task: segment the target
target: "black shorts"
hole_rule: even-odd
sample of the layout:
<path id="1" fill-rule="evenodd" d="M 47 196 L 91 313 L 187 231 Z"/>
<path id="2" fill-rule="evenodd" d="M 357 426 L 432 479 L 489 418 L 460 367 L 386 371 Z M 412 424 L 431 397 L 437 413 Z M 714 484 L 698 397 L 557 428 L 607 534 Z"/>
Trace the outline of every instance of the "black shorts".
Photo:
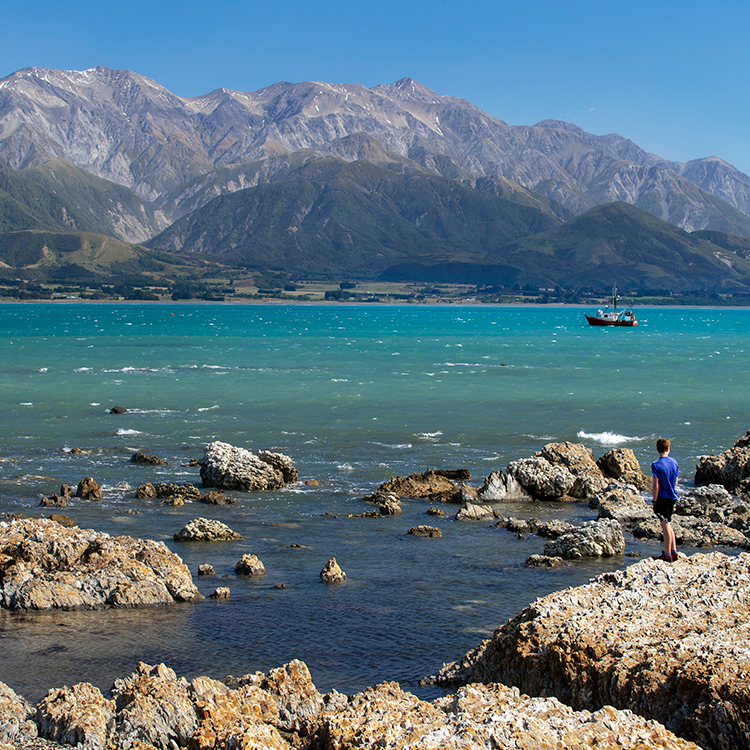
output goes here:
<path id="1" fill-rule="evenodd" d="M 659 497 L 653 504 L 653 510 L 659 519 L 667 522 L 671 521 L 676 501 L 675 499 Z"/>

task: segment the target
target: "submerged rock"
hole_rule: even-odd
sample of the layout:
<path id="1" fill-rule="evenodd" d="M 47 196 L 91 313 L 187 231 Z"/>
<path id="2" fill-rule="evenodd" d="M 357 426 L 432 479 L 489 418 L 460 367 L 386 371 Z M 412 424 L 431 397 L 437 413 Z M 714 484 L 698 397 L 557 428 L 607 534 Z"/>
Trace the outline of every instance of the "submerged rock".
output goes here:
<path id="1" fill-rule="evenodd" d="M 178 532 L 174 534 L 174 541 L 230 541 L 242 539 L 241 535 L 230 528 L 224 523 L 212 519 L 200 518 L 195 518 L 187 524 Z"/>
<path id="2" fill-rule="evenodd" d="M 335 558 L 330 558 L 320 572 L 320 578 L 325 582 L 330 583 L 343 582 L 346 578 L 346 574 L 339 566 Z"/>
<path id="3" fill-rule="evenodd" d="M 256 453 L 218 441 L 214 441 L 205 447 L 203 456 L 199 461 L 201 479 L 204 487 L 216 487 L 244 491 L 251 491 L 280 488 L 289 483 L 297 481 L 298 475 L 290 458 L 282 454 L 263 451 Z"/>
<path id="4" fill-rule="evenodd" d="M 84 500 L 99 501 L 102 499 L 102 494 L 100 485 L 91 477 L 87 477 L 82 480 L 78 484 L 75 496 Z"/>
<path id="5" fill-rule="evenodd" d="M 134 463 L 152 465 L 168 465 L 167 461 L 156 456 L 147 454 L 141 451 L 138 451 L 131 456 L 130 462 Z"/>
<path id="6" fill-rule="evenodd" d="M 684 558 L 670 564 L 646 558 L 624 570 L 600 575 L 584 586 L 556 592 L 534 602 L 463 659 L 442 669 L 437 680 L 443 685 L 475 682 L 512 684 L 530 695 L 553 695 L 573 708 L 593 710 L 608 705 L 631 710 L 664 723 L 667 728 L 709 750 L 747 749 L 750 732 L 750 653 L 746 647 L 750 630 L 750 554 L 733 557 L 715 553 Z"/>
<path id="7" fill-rule="evenodd" d="M 256 555 L 250 554 L 245 554 L 240 558 L 235 567 L 235 573 L 247 576 L 260 576 L 265 575 L 266 571 L 264 565 Z"/>
<path id="8" fill-rule="evenodd" d="M 14 610 L 71 609 L 79 608 L 124 607 L 172 603 L 176 601 L 193 601 L 203 598 L 194 585 L 188 567 L 162 543 L 124 536 L 114 537 L 91 530 L 68 528 L 48 519 L 20 519 L 0 522 L 0 606 Z"/>
<path id="9" fill-rule="evenodd" d="M 442 531 L 437 527 L 425 525 L 420 525 L 409 529 L 408 528 L 407 534 L 415 536 L 434 538 L 439 538 L 443 536 Z"/>
<path id="10" fill-rule="evenodd" d="M 394 495 L 399 498 L 424 499 L 441 502 L 462 502 L 462 487 L 444 475 L 445 472 L 437 472 L 433 470 L 428 470 L 421 474 L 415 472 L 407 477 L 394 477 L 380 486 L 374 495 L 369 496 L 365 499 L 371 501 L 379 495 Z"/>

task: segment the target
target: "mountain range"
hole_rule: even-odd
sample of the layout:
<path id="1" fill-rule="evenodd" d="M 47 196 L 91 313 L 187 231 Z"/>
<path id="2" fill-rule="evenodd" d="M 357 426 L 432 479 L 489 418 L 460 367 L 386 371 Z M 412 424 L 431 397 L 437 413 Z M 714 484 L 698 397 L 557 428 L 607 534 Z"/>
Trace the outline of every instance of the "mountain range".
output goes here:
<path id="1" fill-rule="evenodd" d="M 395 275 L 454 264 L 516 268 L 508 277 L 538 278 L 545 283 L 611 283 L 605 276 L 620 267 L 633 284 L 661 281 L 666 288 L 748 287 L 744 238 L 750 238 L 750 178 L 715 156 L 678 164 L 648 153 L 620 135 L 594 136 L 569 123 L 547 120 L 532 126 L 509 126 L 462 99 L 438 95 L 410 78 L 371 88 L 313 82 L 279 83 L 251 93 L 220 89 L 200 97 L 181 98 L 152 80 L 128 71 L 98 67 L 83 72 L 27 67 L 0 80 L 0 176 L 0 231 L 96 232 L 183 256 L 211 256 L 234 266 L 305 273 L 378 275 L 396 266 Z M 642 254 L 662 253 L 665 262 L 649 263 Z M 619 207 L 608 213 L 596 209 L 608 203 Z M 681 247 L 670 257 L 666 247 Z"/>

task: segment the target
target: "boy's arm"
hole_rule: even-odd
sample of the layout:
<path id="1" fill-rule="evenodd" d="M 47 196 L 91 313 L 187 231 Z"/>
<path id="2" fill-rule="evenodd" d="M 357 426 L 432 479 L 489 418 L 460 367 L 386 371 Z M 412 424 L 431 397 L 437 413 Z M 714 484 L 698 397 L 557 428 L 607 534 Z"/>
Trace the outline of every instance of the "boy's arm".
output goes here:
<path id="1" fill-rule="evenodd" d="M 659 485 L 659 481 L 657 477 L 652 477 L 652 503 L 656 502 L 658 497 Z"/>

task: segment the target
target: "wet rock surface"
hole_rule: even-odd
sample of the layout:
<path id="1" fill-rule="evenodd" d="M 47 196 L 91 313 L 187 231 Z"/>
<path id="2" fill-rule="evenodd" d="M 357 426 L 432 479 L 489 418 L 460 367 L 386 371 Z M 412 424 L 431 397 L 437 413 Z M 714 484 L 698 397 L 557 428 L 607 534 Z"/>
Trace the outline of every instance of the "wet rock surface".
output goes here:
<path id="1" fill-rule="evenodd" d="M 330 558 L 324 566 L 319 575 L 320 575 L 321 580 L 327 583 L 336 583 L 344 581 L 346 578 L 346 574 L 340 567 L 335 558 Z"/>
<path id="2" fill-rule="evenodd" d="M 142 606 L 196 600 L 202 598 L 194 584 L 187 566 L 162 543 L 124 536 L 114 537 L 91 530 L 65 527 L 55 521 L 44 519 L 18 519 L 0 522 L 0 607 L 13 610 L 35 610 Z"/>
<path id="3" fill-rule="evenodd" d="M 298 480 L 298 474 L 290 458 L 280 453 L 265 451 L 254 452 L 216 440 L 205 447 L 203 456 L 199 461 L 201 479 L 204 487 L 214 487 L 233 490 L 250 491 L 277 489 Z"/>
<path id="4" fill-rule="evenodd" d="M 584 586 L 554 593 L 531 604 L 460 661 L 444 667 L 437 678 L 442 684 L 495 683 L 511 684 L 532 695 L 552 695 L 576 709 L 594 710 L 610 704 L 662 722 L 667 728 L 709 750 L 748 748 L 750 733 L 750 653 L 746 647 L 750 633 L 750 554 L 730 557 L 716 552 L 706 555 L 698 554 L 670 563 L 647 559 L 619 572 L 603 574 Z"/>

